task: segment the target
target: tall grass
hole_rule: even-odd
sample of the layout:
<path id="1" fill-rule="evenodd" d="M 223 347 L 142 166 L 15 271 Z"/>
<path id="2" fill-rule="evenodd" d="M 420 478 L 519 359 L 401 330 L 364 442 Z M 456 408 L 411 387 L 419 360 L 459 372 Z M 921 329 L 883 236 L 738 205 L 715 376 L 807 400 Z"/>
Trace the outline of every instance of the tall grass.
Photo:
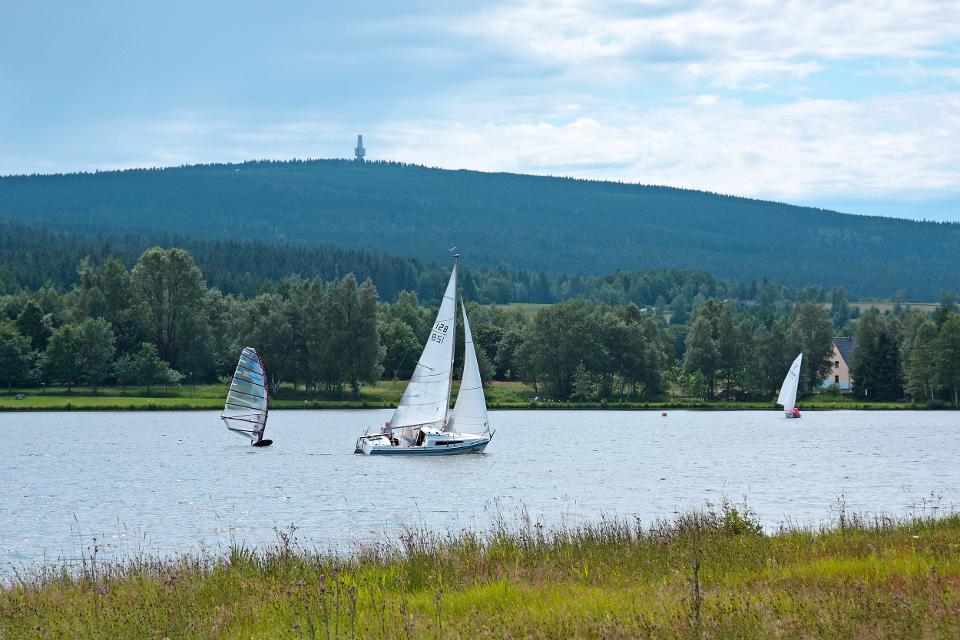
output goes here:
<path id="1" fill-rule="evenodd" d="M 637 520 L 610 518 L 576 527 L 548 528 L 525 517 L 517 521 L 498 520 L 488 532 L 439 533 L 409 528 L 395 541 L 364 547 L 347 556 L 321 552 L 302 543 L 295 529 L 277 532 L 276 542 L 266 550 L 234 545 L 226 555 L 190 554 L 171 559 L 140 556 L 106 564 L 97 559 L 96 547 L 80 564 L 17 573 L 0 593 L 0 638 L 365 638 L 604 637 L 608 638 L 821 637 L 960 637 L 960 516 L 900 519 L 843 516 L 833 528 L 786 528 L 767 534 L 747 509 L 727 504 L 645 526 Z"/>

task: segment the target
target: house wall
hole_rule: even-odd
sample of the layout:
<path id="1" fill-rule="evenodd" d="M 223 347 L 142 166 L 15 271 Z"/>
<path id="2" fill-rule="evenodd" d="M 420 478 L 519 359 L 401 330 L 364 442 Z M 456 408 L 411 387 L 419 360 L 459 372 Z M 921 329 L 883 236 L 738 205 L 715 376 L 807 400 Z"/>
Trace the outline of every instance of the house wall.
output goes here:
<path id="1" fill-rule="evenodd" d="M 823 379 L 821 387 L 826 388 L 834 384 L 838 384 L 841 390 L 846 392 L 851 390 L 851 380 L 849 368 L 840 353 L 834 342 L 832 349 L 831 361 L 833 366 L 828 376 Z"/>

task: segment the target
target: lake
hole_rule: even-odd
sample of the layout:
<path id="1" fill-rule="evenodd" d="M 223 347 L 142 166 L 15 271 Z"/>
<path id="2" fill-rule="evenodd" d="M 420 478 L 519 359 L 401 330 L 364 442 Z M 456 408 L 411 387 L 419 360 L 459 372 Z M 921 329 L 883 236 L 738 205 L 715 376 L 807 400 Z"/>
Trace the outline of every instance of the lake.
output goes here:
<path id="1" fill-rule="evenodd" d="M 310 545 L 344 551 L 359 543 L 395 538 L 402 527 L 424 525 L 435 530 L 484 529 L 498 514 L 514 522 L 523 510 L 546 524 L 574 524 L 608 515 L 636 517 L 648 522 L 726 499 L 747 503 L 768 528 L 785 523 L 812 525 L 834 522 L 841 500 L 850 511 L 899 515 L 954 509 L 960 500 L 960 412 L 810 411 L 799 421 L 786 421 L 779 412 L 669 412 L 583 411 L 494 411 L 490 419 L 497 432 L 485 455 L 419 458 L 354 456 L 354 441 L 366 426 L 382 424 L 392 413 L 388 411 L 272 411 L 267 433 L 276 444 L 257 450 L 223 428 L 216 412 L 0 413 L 0 428 L 7 436 L 0 476 L 0 572 L 41 563 L 71 561 L 88 552 L 96 536 L 100 557 L 121 557 L 141 551 L 160 554 L 204 548 L 221 553 L 234 541 L 263 547 L 276 541 L 274 529 L 297 525 L 297 537 Z"/>

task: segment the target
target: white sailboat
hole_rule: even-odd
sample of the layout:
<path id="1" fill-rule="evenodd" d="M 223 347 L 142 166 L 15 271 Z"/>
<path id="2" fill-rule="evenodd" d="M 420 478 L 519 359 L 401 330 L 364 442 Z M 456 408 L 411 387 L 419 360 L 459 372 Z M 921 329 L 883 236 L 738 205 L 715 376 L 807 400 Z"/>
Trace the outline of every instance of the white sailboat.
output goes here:
<path id="1" fill-rule="evenodd" d="M 262 359 L 258 351 L 250 347 L 245 347 L 242 352 L 229 389 L 221 418 L 230 431 L 250 440 L 252 446 L 262 447 L 272 445 L 272 440 L 263 438 L 268 416 L 269 387 Z"/>
<path id="2" fill-rule="evenodd" d="M 800 353 L 793 362 L 782 384 L 777 402 L 779 405 L 783 406 L 786 418 L 800 418 L 800 411 L 795 407 L 803 353 Z"/>
<path id="3" fill-rule="evenodd" d="M 465 309 L 461 303 L 465 333 L 465 351 L 464 370 L 459 394 L 453 411 L 449 411 L 455 348 L 455 322 L 458 262 L 456 254 L 454 266 L 435 321 L 416 368 L 392 417 L 379 432 L 370 435 L 369 430 L 356 441 L 355 453 L 370 455 L 445 455 L 482 452 L 493 437 L 494 431 L 490 430 L 479 366 Z"/>

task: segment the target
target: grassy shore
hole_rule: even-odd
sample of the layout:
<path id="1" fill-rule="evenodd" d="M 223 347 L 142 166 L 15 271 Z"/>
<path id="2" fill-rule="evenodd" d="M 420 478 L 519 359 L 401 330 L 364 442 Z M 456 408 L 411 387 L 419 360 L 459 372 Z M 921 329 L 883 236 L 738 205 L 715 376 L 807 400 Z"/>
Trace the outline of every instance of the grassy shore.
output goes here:
<path id="1" fill-rule="evenodd" d="M 399 545 L 362 550 L 347 558 L 306 550 L 287 532 L 280 532 L 275 547 L 258 552 L 235 547 L 227 557 L 187 556 L 171 560 L 136 558 L 121 564 L 100 564 L 92 557 L 74 569 L 50 569 L 20 576 L 0 591 L 0 638 L 500 638 L 504 637 L 567 638 L 960 638 L 960 518 L 863 521 L 844 517 L 830 530 L 790 529 L 766 536 L 746 512 L 726 504 L 719 510 L 685 516 L 647 528 L 631 522 L 611 520 L 573 529 L 546 532 L 541 526 L 497 527 L 492 533 L 437 536 L 415 531 L 403 536 Z"/>
<path id="2" fill-rule="evenodd" d="M 67 389 L 60 387 L 14 390 L 0 394 L 0 411 L 96 410 L 100 411 L 157 410 L 217 410 L 222 408 L 226 390 L 222 384 L 172 387 L 138 388 L 100 387 L 94 392 L 88 388 Z M 535 399 L 538 394 L 527 384 L 494 382 L 488 386 L 486 392 L 488 406 L 493 409 L 621 409 L 652 410 L 676 409 L 729 410 L 777 410 L 774 402 L 733 402 L 707 401 L 691 398 L 670 397 L 651 402 L 558 402 Z M 321 397 L 285 386 L 271 396 L 271 409 L 362 409 L 395 407 L 406 385 L 406 381 L 384 381 L 372 386 L 363 386 L 359 397 Z M 865 402 L 825 394 L 799 402 L 802 410 L 855 409 L 928 409 L 927 403 Z M 17 394 L 26 395 L 23 399 L 16 399 Z M 952 408 L 945 404 L 937 408 Z"/>

